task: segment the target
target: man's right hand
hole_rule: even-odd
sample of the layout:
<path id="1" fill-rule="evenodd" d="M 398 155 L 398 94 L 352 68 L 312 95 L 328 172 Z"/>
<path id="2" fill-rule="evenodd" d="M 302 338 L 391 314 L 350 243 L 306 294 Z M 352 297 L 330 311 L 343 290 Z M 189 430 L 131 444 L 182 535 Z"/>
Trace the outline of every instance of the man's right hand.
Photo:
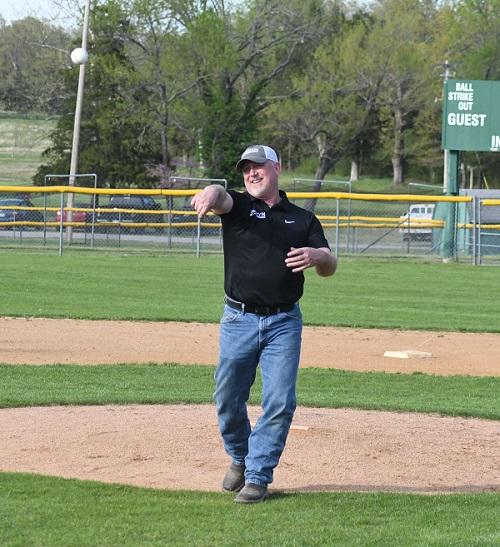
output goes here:
<path id="1" fill-rule="evenodd" d="M 232 198 L 221 185 L 209 185 L 202 191 L 194 196 L 191 201 L 191 205 L 198 214 L 199 218 L 205 215 L 211 210 L 218 215 L 226 213 L 232 209 L 233 203 Z"/>

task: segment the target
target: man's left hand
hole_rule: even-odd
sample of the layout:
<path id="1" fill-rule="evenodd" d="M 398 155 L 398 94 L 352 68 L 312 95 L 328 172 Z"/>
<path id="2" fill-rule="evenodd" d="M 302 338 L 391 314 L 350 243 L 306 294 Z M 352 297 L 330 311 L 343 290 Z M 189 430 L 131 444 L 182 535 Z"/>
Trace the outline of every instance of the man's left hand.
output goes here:
<path id="1" fill-rule="evenodd" d="M 333 256 L 328 248 L 313 248 L 309 247 L 295 248 L 291 247 L 290 251 L 287 254 L 285 261 L 286 267 L 291 268 L 294 273 L 303 271 L 308 268 L 315 266 L 319 275 L 326 276 L 332 275 L 335 271 L 336 267 L 336 260 Z"/>
<path id="2" fill-rule="evenodd" d="M 311 247 L 293 248 L 287 253 L 287 257 L 285 261 L 287 267 L 292 269 L 293 272 L 299 272 L 316 265 L 323 255 L 323 251 Z"/>

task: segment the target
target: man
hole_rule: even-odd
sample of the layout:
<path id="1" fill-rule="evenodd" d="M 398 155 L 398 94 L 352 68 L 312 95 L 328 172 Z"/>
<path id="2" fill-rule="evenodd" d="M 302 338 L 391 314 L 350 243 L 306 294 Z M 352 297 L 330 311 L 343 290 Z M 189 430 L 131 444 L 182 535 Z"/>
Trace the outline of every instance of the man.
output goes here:
<path id="1" fill-rule="evenodd" d="M 201 218 L 210 210 L 221 217 L 223 233 L 225 281 L 225 305 L 220 328 L 220 357 L 215 375 L 216 387 L 214 396 L 220 429 L 226 451 L 233 460 L 223 480 L 223 490 L 238 493 L 234 501 L 241 503 L 253 503 L 265 500 L 268 495 L 267 489 L 284 448 L 296 405 L 295 390 L 301 343 L 302 319 L 298 301 L 303 294 L 304 270 L 313 266 L 321 277 L 334 275 L 337 262 L 331 252 L 318 219 L 311 213 L 289 202 L 285 193 L 277 187 L 281 167 L 276 152 L 268 146 L 254 144 L 245 150 L 237 164 L 243 175 L 246 192 L 227 191 L 220 185 L 209 186 L 192 198 L 191 204 Z M 262 414 L 252 430 L 250 425 L 246 405 L 258 364 L 262 374 Z"/>

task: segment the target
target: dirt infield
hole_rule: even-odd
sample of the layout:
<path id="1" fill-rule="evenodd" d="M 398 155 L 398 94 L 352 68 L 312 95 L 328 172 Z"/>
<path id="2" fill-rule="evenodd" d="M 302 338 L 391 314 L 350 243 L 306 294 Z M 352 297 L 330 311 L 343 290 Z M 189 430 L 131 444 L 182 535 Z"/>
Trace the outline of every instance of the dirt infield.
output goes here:
<path id="1" fill-rule="evenodd" d="M 437 492 L 500 491 L 500 422 L 405 413 L 298 408 L 287 446 L 276 472 L 273 489 L 300 491 L 364 491 Z M 126 406 L 0 409 L 0 470 L 29 472 L 171 489 L 219 490 L 221 478 L 228 463 L 218 436 L 213 406 L 130 405 Z M 56 320 L 0 318 L 0 362 L 18 364 L 78 363 L 84 365 L 133 362 L 172 362 L 215 364 L 218 340 L 218 326 L 198 324 Z M 343 329 L 309 327 L 304 330 L 303 366 L 332 367 L 349 370 L 377 370 L 442 374 L 500 375 L 500 334 L 471 334 Z M 384 351 L 409 349 L 431 352 L 433 357 L 425 359 L 396 359 L 383 357 Z M 258 409 L 251 408 L 252 420 L 257 419 Z"/>
<path id="2" fill-rule="evenodd" d="M 200 323 L 101 321 L 7 318 L 0 318 L 0 362 L 16 364 L 80 364 L 85 365 L 118 363 L 173 362 L 212 365 L 216 365 L 218 346 L 218 325 Z M 456 374 L 482 376 L 500 376 L 500 334 L 455 333 L 423 331 L 406 331 L 317 327 L 304 327 L 301 365 L 363 371 L 418 372 L 442 375 Z M 412 350 L 430 352 L 431 358 L 399 359 L 384 357 L 384 351 Z"/>

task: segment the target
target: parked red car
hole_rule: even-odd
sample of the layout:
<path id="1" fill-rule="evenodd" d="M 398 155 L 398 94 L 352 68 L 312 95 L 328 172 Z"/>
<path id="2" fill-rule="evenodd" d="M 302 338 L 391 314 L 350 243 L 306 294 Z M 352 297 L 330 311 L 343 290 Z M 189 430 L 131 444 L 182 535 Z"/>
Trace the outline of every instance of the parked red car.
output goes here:
<path id="1" fill-rule="evenodd" d="M 75 204 L 74 208 L 81 209 L 87 209 L 84 211 L 77 211 L 73 210 L 71 215 L 72 219 L 72 222 L 91 224 L 92 220 L 92 211 L 91 207 L 87 204 Z M 65 208 L 63 211 L 63 222 L 68 222 L 69 212 Z M 56 216 L 56 221 L 60 223 L 61 217 L 61 211 L 57 209 Z"/>

